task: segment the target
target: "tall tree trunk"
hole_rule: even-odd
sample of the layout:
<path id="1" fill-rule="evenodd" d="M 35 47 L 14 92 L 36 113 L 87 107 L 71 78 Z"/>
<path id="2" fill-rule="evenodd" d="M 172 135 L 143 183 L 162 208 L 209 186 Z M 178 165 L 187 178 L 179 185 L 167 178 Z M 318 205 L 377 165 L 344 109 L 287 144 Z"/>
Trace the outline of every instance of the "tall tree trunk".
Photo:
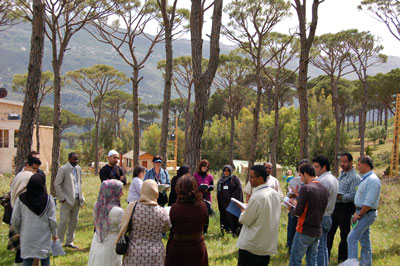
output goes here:
<path id="1" fill-rule="evenodd" d="M 53 111 L 54 109 L 53 116 L 53 143 L 52 150 L 51 183 L 51 194 L 55 197 L 54 182 L 58 171 L 60 150 L 61 136 L 61 73 L 61 64 L 57 60 L 53 59 L 54 81 L 54 104 Z"/>
<path id="2" fill-rule="evenodd" d="M 25 159 L 31 149 L 32 143 L 33 129 L 36 113 L 36 106 L 38 98 L 40 86 L 42 67 L 44 48 L 45 18 L 45 4 L 40 0 L 33 0 L 32 32 L 31 39 L 31 45 L 30 58 L 29 62 L 27 84 L 21 121 L 19 132 L 17 147 L 16 166 L 15 173 L 18 173 L 24 165 Z"/>
<path id="3" fill-rule="evenodd" d="M 332 104 L 334 112 L 335 124 L 335 129 L 334 150 L 334 157 L 333 170 L 335 175 L 338 175 L 339 171 L 338 172 L 339 166 L 338 161 L 336 157 L 336 156 L 340 151 L 340 138 L 341 130 L 340 132 L 341 124 L 340 116 L 339 103 L 338 104 L 339 99 L 337 81 L 334 76 L 331 76 L 332 96 Z"/>
<path id="4" fill-rule="evenodd" d="M 250 143 L 249 159 L 248 164 L 248 170 L 246 180 L 246 184 L 249 180 L 250 169 L 254 166 L 254 164 L 255 160 L 256 162 L 257 148 L 258 137 L 259 123 L 259 117 L 261 106 L 262 90 L 261 69 L 261 63 L 259 58 L 256 67 L 256 73 L 257 91 L 256 102 L 255 106 L 253 110 L 253 120 L 252 137 Z"/>
<path id="5" fill-rule="evenodd" d="M 163 18 L 165 30 L 165 40 L 166 62 L 165 72 L 164 93 L 163 110 L 161 128 L 161 137 L 160 141 L 159 154 L 164 158 L 163 163 L 163 167 L 165 168 L 167 164 L 167 148 L 169 119 L 169 115 L 171 92 L 171 84 L 173 65 L 172 34 L 172 22 L 174 18 L 169 19 L 166 10 L 166 2 L 169 2 L 164 0 L 165 1 L 161 1 Z"/>
<path id="6" fill-rule="evenodd" d="M 220 48 L 219 47 L 219 41 L 221 24 L 223 0 L 215 0 L 213 7 L 212 26 L 210 42 L 210 54 L 207 68 L 203 74 L 202 65 L 202 41 L 203 14 L 203 10 L 201 1 L 192 1 L 190 21 L 192 56 L 192 62 L 195 98 L 195 103 L 194 110 L 189 132 L 189 137 L 190 141 L 185 149 L 185 162 L 193 173 L 200 160 L 201 150 L 201 143 L 205 120 L 205 113 L 208 103 L 210 92 L 210 88 L 218 66 Z"/>
<path id="7" fill-rule="evenodd" d="M 186 106 L 185 117 L 185 141 L 184 154 L 186 154 L 186 147 L 190 146 L 189 145 L 189 141 L 190 141 L 188 136 L 190 121 L 190 111 L 191 93 L 191 88 L 192 84 L 191 83 L 188 89 L 188 94 Z"/>
<path id="8" fill-rule="evenodd" d="M 135 66 L 133 73 L 133 77 L 131 78 L 132 82 L 133 96 L 133 132 L 134 136 L 133 159 L 133 166 L 139 166 L 139 154 L 140 148 L 139 144 L 140 132 L 139 109 L 139 86 L 138 88 L 139 80 L 139 69 Z M 166 158 L 163 159 L 166 160 Z"/>
<path id="9" fill-rule="evenodd" d="M 314 39 L 318 20 L 318 10 L 319 4 L 323 2 L 319 0 L 313 0 L 312 9 L 312 20 L 310 25 L 307 24 L 306 17 L 306 1 L 295 0 L 295 8 L 299 22 L 300 48 L 299 71 L 298 93 L 300 108 L 300 159 L 308 158 L 309 154 L 308 149 L 308 144 L 309 142 L 308 137 L 309 133 L 308 128 L 309 121 L 308 112 L 307 83 L 308 75 L 309 53 Z M 309 33 L 307 38 L 307 29 L 309 29 Z"/>
<path id="10" fill-rule="evenodd" d="M 359 111 L 358 119 L 359 117 L 358 122 L 358 138 L 361 138 L 361 129 L 363 116 L 363 112 L 361 108 Z"/>
<path id="11" fill-rule="evenodd" d="M 350 130 L 350 116 L 347 116 L 347 128 L 346 132 L 348 133 Z"/>
<path id="12" fill-rule="evenodd" d="M 367 81 L 363 82 L 364 93 L 363 95 L 361 113 L 362 117 L 360 125 L 361 125 L 360 130 L 360 156 L 363 156 L 365 152 L 365 134 L 367 113 L 368 109 L 367 111 L 368 92 Z"/>
<path id="13" fill-rule="evenodd" d="M 95 167 L 94 172 L 97 176 L 99 169 L 99 130 L 101 115 L 102 104 L 102 99 L 99 99 L 99 107 L 95 123 L 96 123 L 95 126 Z"/>
<path id="14" fill-rule="evenodd" d="M 233 113 L 233 111 L 231 111 L 230 114 L 231 129 L 230 130 L 230 137 L 229 154 L 229 162 L 232 167 L 234 167 L 233 161 L 234 147 L 234 141 L 235 123 L 235 117 Z"/>
<path id="15" fill-rule="evenodd" d="M 384 109 L 384 118 L 385 116 L 384 121 L 384 125 L 386 132 L 388 128 L 388 116 L 389 114 L 388 109 L 386 106 Z"/>
<path id="16" fill-rule="evenodd" d="M 277 148 L 279 137 L 279 92 L 280 88 L 276 85 L 275 97 L 273 106 L 274 108 L 274 122 L 273 135 L 271 145 L 271 150 L 270 159 L 271 163 L 273 166 L 273 176 L 276 176 L 276 172 L 277 168 L 276 169 L 277 157 Z"/>

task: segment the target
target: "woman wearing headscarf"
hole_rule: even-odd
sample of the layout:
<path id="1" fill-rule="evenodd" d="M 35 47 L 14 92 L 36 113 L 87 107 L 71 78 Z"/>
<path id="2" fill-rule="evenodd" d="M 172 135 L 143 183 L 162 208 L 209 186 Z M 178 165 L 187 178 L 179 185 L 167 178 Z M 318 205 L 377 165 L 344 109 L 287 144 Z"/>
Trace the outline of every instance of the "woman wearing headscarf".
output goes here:
<path id="1" fill-rule="evenodd" d="M 157 204 L 158 190 L 158 184 L 153 180 L 147 180 L 143 182 L 139 201 L 132 202 L 128 205 L 121 222 L 121 228 L 115 243 L 126 233 L 130 219 L 132 222 L 132 226 L 128 235 L 130 240 L 129 241 L 128 250 L 123 259 L 123 265 L 151 265 L 153 266 L 164 265 L 165 254 L 165 249 L 162 240 L 162 234 L 168 231 L 170 227 L 170 221 L 169 216 L 166 210 Z"/>
<path id="2" fill-rule="evenodd" d="M 240 225 L 237 217 L 226 211 L 226 209 L 231 201 L 231 197 L 243 202 L 242 186 L 239 178 L 232 174 L 232 167 L 229 165 L 225 165 L 223 168 L 223 172 L 217 184 L 217 192 L 218 206 L 220 213 L 220 227 L 222 233 L 226 232 L 230 232 L 235 235 L 239 235 L 240 229 Z"/>
<path id="3" fill-rule="evenodd" d="M 159 185 L 170 185 L 170 181 L 168 172 L 160 166 L 162 166 L 163 158 L 159 155 L 155 155 L 157 156 L 154 156 L 152 161 L 154 165 L 154 167 L 146 172 L 144 179 L 145 180 L 151 179 L 155 181 Z M 168 187 L 164 189 L 166 190 L 160 191 L 157 201 L 160 206 L 164 207 L 167 202 L 168 204 L 168 200 L 167 191 L 170 188 Z"/>
<path id="4" fill-rule="evenodd" d="M 123 184 L 120 180 L 113 179 L 102 181 L 98 198 L 93 211 L 94 216 L 95 230 L 96 230 L 93 237 L 89 255 L 88 265 L 92 266 L 118 266 L 122 265 L 122 256 L 117 254 L 115 251 L 115 247 L 114 242 L 120 230 L 120 224 L 124 211 L 120 207 L 120 201 L 123 191 Z"/>
<path id="5" fill-rule="evenodd" d="M 169 237 L 166 250 L 167 253 L 165 266 L 208 266 L 208 258 L 207 251 L 202 232 L 203 230 L 204 224 L 208 223 L 208 213 L 207 208 L 203 200 L 201 200 L 201 195 L 198 191 L 196 180 L 192 175 L 183 175 L 178 181 L 176 185 L 177 201 L 171 208 L 170 213 L 170 218 L 172 226 Z"/>
<path id="6" fill-rule="evenodd" d="M 49 257 L 51 237 L 54 242 L 57 238 L 57 231 L 56 212 L 54 200 L 45 190 L 45 176 L 41 173 L 35 173 L 29 180 L 26 188 L 26 192 L 20 194 L 15 203 L 12 214 L 11 223 L 16 232 L 20 234 L 21 257 L 22 257 L 24 266 L 32 265 L 35 258 L 40 259 L 41 265 L 50 266 L 50 259 Z"/>
<path id="7" fill-rule="evenodd" d="M 178 169 L 177 174 L 177 175 L 172 178 L 171 183 L 171 192 L 170 192 L 168 205 L 171 206 L 176 202 L 177 197 L 176 190 L 175 190 L 177 182 L 178 182 L 179 178 L 188 173 L 189 173 L 190 170 L 188 166 L 182 166 Z"/>

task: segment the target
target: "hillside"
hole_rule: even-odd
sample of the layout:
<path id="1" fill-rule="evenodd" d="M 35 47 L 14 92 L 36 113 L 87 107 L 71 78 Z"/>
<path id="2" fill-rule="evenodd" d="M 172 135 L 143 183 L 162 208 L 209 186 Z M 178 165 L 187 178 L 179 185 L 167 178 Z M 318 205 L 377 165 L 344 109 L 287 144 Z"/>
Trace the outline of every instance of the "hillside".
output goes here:
<path id="1" fill-rule="evenodd" d="M 30 24 L 21 24 L 13 27 L 6 31 L 0 32 L 0 85 L 9 89 L 9 94 L 8 99 L 13 100 L 23 100 L 23 95 L 11 91 L 11 82 L 13 74 L 27 72 L 27 68 L 29 57 L 31 30 Z M 66 51 L 64 62 L 62 68 L 62 73 L 80 68 L 89 67 L 95 64 L 107 64 L 111 65 L 130 76 L 130 69 L 110 46 L 98 42 L 87 32 L 83 30 L 72 37 L 68 51 Z M 140 84 L 140 96 L 143 97 L 143 102 L 147 104 L 161 102 L 163 97 L 163 82 L 161 73 L 157 68 L 157 62 L 165 58 L 164 44 L 160 43 L 155 46 L 153 53 L 147 62 L 145 68 L 140 71 L 143 78 Z M 65 108 L 84 116 L 90 116 L 91 114 L 87 106 L 87 98 L 83 93 L 74 91 L 70 88 L 64 88 L 62 92 L 62 106 Z M 190 41 L 186 39 L 180 39 L 175 41 L 173 45 L 175 57 L 189 55 L 191 54 Z M 389 57 L 388 63 L 379 66 L 371 69 L 370 74 L 375 74 L 379 72 L 385 73 L 394 68 L 400 67 L 400 57 Z M 51 47 L 50 43 L 46 38 L 45 45 L 45 53 L 43 67 L 43 71 L 48 70 L 52 71 L 51 62 Z M 145 53 L 147 40 L 144 38 L 137 38 L 136 48 L 140 55 Z M 312 78 L 322 74 L 322 72 L 314 67 L 310 67 L 309 74 Z M 221 44 L 221 53 L 227 53 L 236 47 Z M 204 56 L 207 57 L 209 53 L 209 45 L 208 41 L 204 41 Z M 45 105 L 51 105 L 53 99 L 50 97 L 46 100 Z M 291 63 L 290 67 L 293 68 L 297 66 L 297 59 Z M 353 74 L 348 76 L 349 80 L 357 77 Z M 123 89 L 129 92 L 130 90 L 129 84 Z M 173 97 L 177 97 L 177 93 L 173 93 Z"/>

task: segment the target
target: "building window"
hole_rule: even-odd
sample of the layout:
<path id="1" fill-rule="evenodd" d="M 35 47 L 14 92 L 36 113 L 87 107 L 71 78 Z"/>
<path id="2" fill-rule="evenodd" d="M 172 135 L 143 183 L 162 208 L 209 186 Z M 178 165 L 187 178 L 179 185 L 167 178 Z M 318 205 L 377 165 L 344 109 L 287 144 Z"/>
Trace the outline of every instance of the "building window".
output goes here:
<path id="1" fill-rule="evenodd" d="M 0 130 L 0 148 L 9 148 L 9 130 Z"/>
<path id="2" fill-rule="evenodd" d="M 14 133 L 14 148 L 16 148 L 18 143 L 18 140 L 19 130 L 15 130 Z"/>

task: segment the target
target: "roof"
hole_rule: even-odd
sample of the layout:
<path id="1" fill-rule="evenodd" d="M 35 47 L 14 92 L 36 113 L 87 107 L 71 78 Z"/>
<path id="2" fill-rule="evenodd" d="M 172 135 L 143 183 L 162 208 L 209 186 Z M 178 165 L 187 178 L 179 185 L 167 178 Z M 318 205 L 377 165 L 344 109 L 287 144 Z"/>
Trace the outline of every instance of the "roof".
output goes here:
<path id="1" fill-rule="evenodd" d="M 122 156 L 123 158 L 132 159 L 133 161 L 133 150 L 130 151 Z M 139 151 L 139 157 L 145 154 L 149 154 L 150 155 L 149 153 L 143 151 Z"/>
<path id="2" fill-rule="evenodd" d="M 23 102 L 12 101 L 3 99 L 0 99 L 0 103 L 4 103 L 8 104 L 13 105 L 23 106 Z"/>

